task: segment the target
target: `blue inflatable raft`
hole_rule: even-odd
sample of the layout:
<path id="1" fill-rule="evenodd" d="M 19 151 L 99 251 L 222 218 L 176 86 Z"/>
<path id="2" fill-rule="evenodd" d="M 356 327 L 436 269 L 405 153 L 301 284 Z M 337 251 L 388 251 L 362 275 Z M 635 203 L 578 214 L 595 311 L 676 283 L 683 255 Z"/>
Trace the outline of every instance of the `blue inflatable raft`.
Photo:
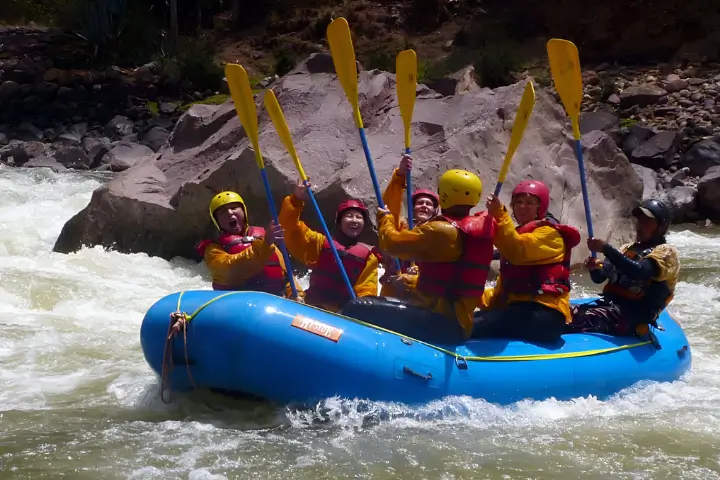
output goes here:
<path id="1" fill-rule="evenodd" d="M 166 296 L 154 304 L 146 313 L 141 330 L 141 344 L 147 362 L 158 375 L 163 375 L 164 358 L 172 390 L 179 391 L 201 388 L 248 394 L 283 404 L 311 404 L 331 396 L 419 404 L 453 395 L 467 395 L 500 404 L 507 404 L 526 399 L 540 400 L 550 398 L 564 400 L 592 395 L 605 398 L 640 381 L 673 381 L 689 370 L 691 363 L 690 347 L 684 332 L 666 311 L 658 321 L 664 329 L 656 331 L 657 345 L 649 340 L 635 337 L 612 337 L 600 334 L 568 334 L 558 345 L 543 347 L 516 341 L 486 339 L 436 344 L 371 326 L 364 322 L 264 293 L 251 292 L 187 291 Z M 182 311 L 189 316 L 186 334 L 178 334 L 166 345 L 171 312 Z"/>

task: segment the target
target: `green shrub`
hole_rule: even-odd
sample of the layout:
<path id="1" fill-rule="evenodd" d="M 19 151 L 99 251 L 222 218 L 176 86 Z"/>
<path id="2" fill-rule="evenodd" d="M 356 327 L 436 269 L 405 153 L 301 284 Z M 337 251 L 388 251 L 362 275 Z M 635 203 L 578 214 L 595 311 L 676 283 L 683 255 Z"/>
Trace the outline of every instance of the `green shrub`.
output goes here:
<path id="1" fill-rule="evenodd" d="M 170 53 L 162 59 L 164 72 L 172 81 L 177 82 L 184 80 L 190 81 L 196 89 L 203 89 L 218 90 L 224 74 L 223 68 L 214 62 L 214 49 L 211 42 L 206 38 L 195 38 L 180 36 L 177 45 L 173 47 Z"/>

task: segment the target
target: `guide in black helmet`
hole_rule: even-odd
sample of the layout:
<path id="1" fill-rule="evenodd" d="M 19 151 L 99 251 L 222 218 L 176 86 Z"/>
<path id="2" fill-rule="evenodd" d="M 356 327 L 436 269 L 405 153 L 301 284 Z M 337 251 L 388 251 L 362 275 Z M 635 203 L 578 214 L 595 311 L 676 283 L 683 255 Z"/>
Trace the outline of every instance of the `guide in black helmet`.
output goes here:
<path id="1" fill-rule="evenodd" d="M 666 235 L 671 223 L 672 211 L 663 201 L 647 198 L 631 211 L 636 220 L 636 242 L 622 246 L 619 251 L 601 239 L 589 238 L 587 244 L 591 251 L 604 253 L 605 259 L 601 262 L 591 256 L 584 262 L 590 271 L 590 276 L 594 283 L 607 282 L 598 301 L 588 304 L 575 306 L 573 310 L 573 320 L 569 327 L 571 332 L 596 332 L 622 336 L 627 335 L 643 335 L 649 332 L 649 325 L 657 326 L 656 319 L 672 299 L 680 268 L 678 250 L 667 242 Z"/>

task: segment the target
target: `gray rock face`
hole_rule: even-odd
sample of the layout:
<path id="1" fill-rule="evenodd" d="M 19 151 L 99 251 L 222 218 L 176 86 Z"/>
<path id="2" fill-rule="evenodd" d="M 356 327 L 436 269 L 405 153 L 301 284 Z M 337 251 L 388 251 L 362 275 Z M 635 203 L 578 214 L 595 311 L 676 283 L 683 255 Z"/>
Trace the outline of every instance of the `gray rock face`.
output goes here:
<path id="1" fill-rule="evenodd" d="M 88 206 L 65 224 L 54 250 L 67 253 L 86 245 L 102 245 L 126 252 L 143 252 L 168 258 L 176 256 L 193 257 L 195 243 L 213 233 L 206 206 L 215 193 L 228 189 L 238 191 L 247 201 L 252 224 L 267 225 L 270 215 L 252 149 L 230 102 L 219 106 L 195 105 L 182 116 L 165 145 L 158 152 L 120 174 L 94 193 Z M 413 181 L 418 188 L 435 188 L 438 177 L 449 168 L 464 168 L 478 173 L 488 193 L 493 190 L 508 143 L 524 82 L 492 90 L 482 89 L 445 97 L 420 85 L 413 121 Z M 338 202 L 349 197 L 362 198 L 374 213 L 376 203 L 362 148 L 347 100 L 334 73 L 309 73 L 304 63 L 274 86 L 305 169 L 314 185 L 325 220 L 332 220 Z M 535 108 L 500 197 L 507 204 L 513 185 L 529 177 L 545 181 L 552 191 L 551 211 L 563 221 L 586 231 L 579 175 L 569 123 L 561 106 L 552 98 L 538 89 Z M 633 238 L 633 228 L 629 213 L 642 197 L 644 181 L 606 133 L 593 131 L 582 137 L 595 234 L 619 244 Z M 381 189 L 385 187 L 398 163 L 403 145 L 403 125 L 396 99 L 394 75 L 383 72 L 362 72 L 359 77 L 360 106 Z M 298 176 L 258 97 L 260 143 L 276 206 L 289 193 Z M 308 208 L 302 215 L 311 228 L 320 228 L 313 211 Z M 583 260 L 588 254 L 584 241 L 573 255 L 574 264 Z M 505 109 L 505 120 L 498 117 L 498 109 Z M 317 56 L 310 59 L 311 65 L 319 63 Z"/>

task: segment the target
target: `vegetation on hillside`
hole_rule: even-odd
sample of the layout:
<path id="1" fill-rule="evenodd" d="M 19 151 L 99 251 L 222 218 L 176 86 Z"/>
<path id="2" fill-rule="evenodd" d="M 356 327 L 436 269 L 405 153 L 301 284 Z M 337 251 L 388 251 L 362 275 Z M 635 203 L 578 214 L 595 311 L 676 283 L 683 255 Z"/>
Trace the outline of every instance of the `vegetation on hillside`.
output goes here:
<path id="1" fill-rule="evenodd" d="M 130 67 L 153 61 L 161 62 L 165 74 L 176 79 L 187 79 L 200 88 L 217 89 L 222 75 L 221 65 L 226 62 L 241 62 L 256 79 L 273 74 L 284 75 L 308 54 L 327 48 L 326 27 L 334 17 L 345 16 L 352 28 L 358 58 L 365 67 L 394 71 L 396 53 L 405 48 L 413 48 L 419 53 L 421 82 L 443 77 L 469 64 L 474 65 L 480 84 L 493 87 L 512 82 L 514 73 L 534 51 L 508 35 L 505 28 L 482 24 L 484 13 L 477 0 L 408 0 L 395 2 L 360 0 L 176 0 L 4 0 L 5 6 L 0 13 L 0 23 L 35 23 L 59 27 L 71 32 L 85 67 L 101 68 L 111 64 Z"/>

